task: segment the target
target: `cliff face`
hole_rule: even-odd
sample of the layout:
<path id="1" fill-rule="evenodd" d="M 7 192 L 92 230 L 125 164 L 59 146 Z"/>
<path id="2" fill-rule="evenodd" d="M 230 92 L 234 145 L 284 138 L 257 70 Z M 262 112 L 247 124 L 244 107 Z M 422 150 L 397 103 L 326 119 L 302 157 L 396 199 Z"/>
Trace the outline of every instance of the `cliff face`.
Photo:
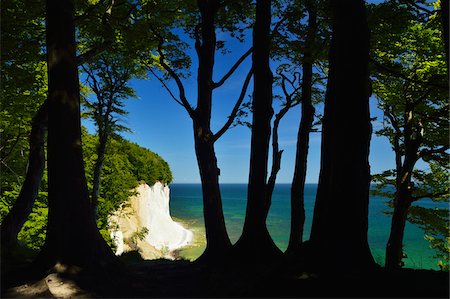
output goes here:
<path id="1" fill-rule="evenodd" d="M 189 230 L 185 229 L 181 224 L 176 222 L 171 218 L 169 206 L 170 194 L 170 188 L 158 182 L 151 187 L 145 184 L 139 185 L 136 189 L 136 195 L 131 197 L 123 206 L 110 217 L 111 237 L 114 241 L 117 247 L 116 254 L 120 255 L 123 251 L 134 250 L 139 250 L 144 259 L 149 259 L 163 257 L 171 257 L 170 252 L 181 247 L 191 244 L 193 237 L 193 233 Z"/>

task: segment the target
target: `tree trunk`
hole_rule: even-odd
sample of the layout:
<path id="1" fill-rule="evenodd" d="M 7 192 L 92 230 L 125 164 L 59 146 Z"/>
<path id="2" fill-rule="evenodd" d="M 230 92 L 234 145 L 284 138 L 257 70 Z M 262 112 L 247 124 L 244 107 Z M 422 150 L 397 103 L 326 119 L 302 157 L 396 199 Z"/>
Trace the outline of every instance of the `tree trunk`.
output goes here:
<path id="1" fill-rule="evenodd" d="M 302 93 L 301 97 L 302 109 L 301 120 L 298 132 L 297 139 L 296 157 L 294 171 L 293 179 L 291 187 L 291 228 L 289 241 L 287 251 L 289 253 L 295 253 L 299 251 L 303 240 L 303 234 L 305 218 L 304 201 L 304 191 L 307 169 L 307 160 L 309 144 L 309 135 L 313 125 L 315 109 L 312 104 L 312 94 L 313 56 L 312 49 L 317 29 L 316 18 L 316 13 L 315 9 L 309 3 L 308 8 L 308 29 L 303 64 Z"/>
<path id="2" fill-rule="evenodd" d="M 91 196 L 91 203 L 94 219 L 96 222 L 98 211 L 98 201 L 100 189 L 101 178 L 101 174 L 105 158 L 107 140 L 107 136 L 103 133 L 99 133 L 99 144 L 97 147 L 97 159 L 94 166 L 93 184 Z"/>
<path id="3" fill-rule="evenodd" d="M 268 215 L 272 197 L 275 186 L 277 175 L 281 167 L 281 163 L 283 150 L 279 150 L 278 137 L 278 130 L 279 124 L 281 120 L 290 108 L 290 103 L 287 103 L 287 105 L 281 109 L 279 113 L 276 114 L 274 123 L 272 131 L 272 166 L 269 178 L 267 184 L 267 206 L 266 204 L 267 209 L 265 213 Z"/>
<path id="4" fill-rule="evenodd" d="M 248 260 L 261 261 L 261 258 L 277 257 L 281 252 L 276 246 L 268 232 L 266 224 L 267 213 L 269 209 L 269 203 L 267 193 L 267 186 L 266 181 L 267 177 L 268 155 L 271 130 L 271 119 L 273 114 L 272 103 L 272 89 L 273 77 L 269 66 L 270 50 L 271 0 L 258 0 L 256 3 L 256 19 L 253 32 L 253 65 L 254 77 L 253 112 L 251 146 L 248 197 L 245 220 L 242 234 L 235 246 L 236 254 Z"/>
<path id="5" fill-rule="evenodd" d="M 368 71 L 369 35 L 364 0 L 331 0 L 333 16 L 333 33 L 329 57 L 330 67 L 325 102 L 325 107 L 322 134 L 322 146 L 321 167 L 310 241 L 313 248 L 313 261 L 320 272 L 358 273 L 367 270 L 375 265 L 367 242 L 370 171 L 368 160 L 371 131 L 369 112 L 369 75 Z"/>
<path id="6" fill-rule="evenodd" d="M 46 13 L 46 28 L 48 64 L 48 182 L 48 204 L 49 208 L 46 241 L 38 257 L 35 265 L 44 269 L 60 264 L 68 266 L 75 265 L 87 269 L 103 268 L 114 265 L 117 260 L 111 250 L 101 236 L 92 217 L 84 169 L 82 154 L 80 111 L 80 95 L 78 75 L 75 52 L 76 53 L 73 0 L 47 0 Z"/>
<path id="7" fill-rule="evenodd" d="M 390 236 L 386 248 L 386 252 L 385 267 L 391 269 L 401 268 L 403 265 L 403 239 L 405 226 L 407 219 L 408 210 L 412 202 L 412 175 L 415 165 L 419 159 L 418 152 L 423 140 L 420 127 L 414 129 L 414 115 L 413 106 L 408 97 L 406 97 L 404 131 L 403 129 L 404 139 L 404 160 L 400 167 L 397 167 L 396 182 L 396 192 L 394 200 L 394 210 L 391 225 Z M 396 156 L 401 160 L 401 154 L 400 147 L 398 147 L 399 152 L 396 152 Z"/>
<path id="8" fill-rule="evenodd" d="M 389 269 L 396 269 L 401 268 L 404 264 L 402 260 L 403 258 L 403 241 L 405 225 L 407 220 L 407 216 L 409 208 L 411 205 L 411 195 L 408 189 L 407 184 L 402 184 L 399 191 L 396 195 L 394 202 L 394 210 L 392 218 L 390 234 L 386 248 L 386 252 L 385 267 Z"/>
<path id="9" fill-rule="evenodd" d="M 196 47 L 199 61 L 198 76 L 198 104 L 194 114 L 193 121 L 195 148 L 200 174 L 202 186 L 205 225 L 207 246 L 204 253 L 201 258 L 213 261 L 222 259 L 224 254 L 232 247 L 227 233 L 223 213 L 219 181 L 220 170 L 217 166 L 217 161 L 214 148 L 213 134 L 210 127 L 211 118 L 213 74 L 216 40 L 214 20 L 219 4 L 217 1 L 205 1 L 199 0 L 198 4 L 201 14 L 201 40 L 197 36 Z"/>
<path id="10" fill-rule="evenodd" d="M 227 234 L 223 212 L 221 196 L 219 185 L 219 177 L 220 171 L 217 166 L 217 162 L 213 142 L 206 137 L 208 134 L 203 132 L 209 132 L 195 122 L 194 129 L 196 133 L 194 137 L 195 141 L 195 149 L 201 178 L 205 225 L 207 245 L 204 253 L 202 259 L 206 258 L 210 261 L 216 259 L 222 259 L 224 254 L 226 254 L 231 247 L 231 243 Z"/>
<path id="11" fill-rule="evenodd" d="M 10 211 L 4 219 L 1 225 L 1 243 L 2 247 L 6 248 L 17 244 L 17 236 L 32 210 L 36 198 L 38 193 L 45 167 L 45 136 L 47 131 L 48 117 L 47 102 L 44 102 L 34 117 L 32 123 L 32 128 L 30 133 L 29 142 L 30 148 L 26 176 L 19 195 Z"/>

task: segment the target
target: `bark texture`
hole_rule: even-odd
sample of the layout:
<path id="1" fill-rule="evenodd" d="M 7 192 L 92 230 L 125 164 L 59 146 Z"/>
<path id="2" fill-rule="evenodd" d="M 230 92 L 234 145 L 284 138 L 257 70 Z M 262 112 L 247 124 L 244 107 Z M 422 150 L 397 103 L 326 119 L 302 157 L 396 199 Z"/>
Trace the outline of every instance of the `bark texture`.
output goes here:
<path id="1" fill-rule="evenodd" d="M 370 172 L 368 160 L 371 129 L 369 114 L 369 75 L 368 68 L 369 46 L 369 35 L 364 0 L 330 0 L 333 22 L 333 32 L 329 57 L 330 64 L 322 132 L 321 167 L 310 241 L 312 245 L 315 265 L 321 272 L 359 273 L 375 265 L 369 248 L 367 239 Z"/>
<path id="2" fill-rule="evenodd" d="M 19 195 L 10 211 L 4 219 L 1 225 L 1 242 L 3 249 L 17 244 L 17 236 L 32 210 L 36 198 L 38 193 L 45 167 L 45 153 L 44 149 L 48 120 L 47 102 L 44 102 L 34 117 L 32 123 L 32 127 L 29 139 L 30 150 L 28 158 L 28 162 L 25 179 L 22 185 Z"/>
<path id="3" fill-rule="evenodd" d="M 82 156 L 80 110 L 80 95 L 78 75 L 76 60 L 75 29 L 73 21 L 74 13 L 74 5 L 72 0 L 46 0 L 46 37 L 48 61 L 48 179 L 48 203 L 49 209 L 46 241 L 36 261 L 36 265 L 46 268 L 59 264 L 92 269 L 106 267 L 115 264 L 116 258 L 101 236 L 92 217 L 87 187 Z"/>
<path id="4" fill-rule="evenodd" d="M 256 19 L 253 31 L 253 54 L 252 58 L 254 75 L 253 110 L 250 164 L 249 179 L 246 214 L 242 235 L 235 246 L 237 254 L 249 259 L 258 260 L 279 255 L 281 252 L 274 243 L 267 229 L 266 222 L 270 204 L 270 200 L 267 194 L 267 172 L 269 145 L 271 130 L 271 119 L 273 114 L 272 103 L 272 90 L 273 76 L 269 66 L 270 50 L 271 0 L 258 0 L 256 3 Z"/>

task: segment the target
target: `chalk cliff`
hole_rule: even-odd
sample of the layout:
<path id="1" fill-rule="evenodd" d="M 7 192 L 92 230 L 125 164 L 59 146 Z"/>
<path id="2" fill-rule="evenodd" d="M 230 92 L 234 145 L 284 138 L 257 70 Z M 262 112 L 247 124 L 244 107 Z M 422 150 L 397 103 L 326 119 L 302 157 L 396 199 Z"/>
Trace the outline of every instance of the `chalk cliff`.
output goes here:
<path id="1" fill-rule="evenodd" d="M 144 258 L 149 259 L 162 257 L 171 258 L 170 252 L 181 247 L 191 244 L 193 239 L 193 233 L 171 218 L 169 206 L 170 194 L 170 188 L 158 182 L 151 187 L 146 184 L 141 184 L 136 189 L 136 195 L 131 197 L 115 214 L 110 217 L 111 238 L 113 239 L 117 247 L 116 254 L 120 255 L 122 252 L 130 250 L 138 250 Z"/>

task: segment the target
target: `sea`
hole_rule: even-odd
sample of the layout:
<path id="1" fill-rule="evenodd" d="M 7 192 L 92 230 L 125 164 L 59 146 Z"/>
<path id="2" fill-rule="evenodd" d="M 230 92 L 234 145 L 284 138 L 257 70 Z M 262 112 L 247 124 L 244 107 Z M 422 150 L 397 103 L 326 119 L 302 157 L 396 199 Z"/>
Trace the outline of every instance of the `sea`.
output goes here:
<path id="1" fill-rule="evenodd" d="M 194 240 L 193 245 L 184 248 L 179 251 L 180 256 L 187 259 L 194 260 L 204 251 L 206 242 L 205 235 L 201 189 L 201 184 L 171 184 L 170 209 L 172 218 L 180 222 L 187 228 L 194 232 Z M 371 196 L 369 207 L 369 224 L 368 239 L 372 254 L 377 263 L 384 266 L 385 249 L 389 234 L 391 219 L 387 213 L 389 209 L 386 198 L 378 196 Z M 290 184 L 277 184 L 273 194 L 272 203 L 267 221 L 267 227 L 276 245 L 283 251 L 287 248 L 290 230 Z M 247 184 L 220 184 L 225 220 L 228 234 L 233 243 L 237 241 L 241 234 L 245 217 L 247 189 Z M 438 259 L 433 256 L 437 253 L 430 247 L 429 242 L 424 239 L 424 231 L 417 226 L 408 222 L 405 229 L 404 244 L 404 250 L 407 256 L 404 260 L 406 267 L 420 269 L 430 269 L 439 270 Z M 315 199 L 318 184 L 305 184 L 305 206 L 306 218 L 304 236 L 304 240 L 309 239 Z M 421 206 L 432 207 L 436 206 L 435 202 L 426 199 L 419 202 Z"/>

